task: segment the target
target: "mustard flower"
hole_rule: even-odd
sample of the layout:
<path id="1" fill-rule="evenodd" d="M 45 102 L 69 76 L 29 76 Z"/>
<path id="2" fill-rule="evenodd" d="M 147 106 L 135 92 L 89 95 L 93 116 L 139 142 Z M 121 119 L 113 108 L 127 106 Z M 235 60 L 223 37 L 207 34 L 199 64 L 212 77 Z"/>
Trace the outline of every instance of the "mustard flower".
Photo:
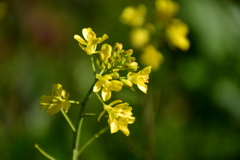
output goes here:
<path id="1" fill-rule="evenodd" d="M 137 27 L 142 26 L 145 20 L 145 16 L 147 11 L 147 9 L 145 5 L 138 5 L 140 6 L 136 7 L 129 6 L 125 8 L 124 9 L 122 12 L 121 17 L 120 15 L 120 20 L 125 24 L 133 27 Z"/>
<path id="2" fill-rule="evenodd" d="M 147 89 L 148 89 L 146 84 L 144 83 L 148 83 L 149 75 L 151 71 L 151 66 L 147 66 L 149 67 L 146 67 L 138 72 L 139 73 L 129 72 L 127 76 L 128 77 L 127 81 L 128 80 L 132 83 L 136 84 L 141 91 L 146 94 L 147 94 Z"/>
<path id="3" fill-rule="evenodd" d="M 188 31 L 188 26 L 180 20 L 178 19 L 173 19 L 170 24 L 166 27 L 166 36 L 170 44 L 184 51 L 188 50 L 190 46 L 190 43 L 187 37 Z"/>
<path id="4" fill-rule="evenodd" d="M 61 107 L 66 113 L 70 107 L 71 104 L 70 103 L 68 100 L 69 96 L 69 93 L 62 89 L 62 85 L 60 84 L 55 84 L 52 86 L 52 90 L 50 94 L 51 95 L 45 95 L 40 98 L 40 104 L 42 105 L 40 109 L 41 110 L 47 108 L 46 113 L 46 114 L 50 116 L 55 114 L 60 111 Z"/>
<path id="5" fill-rule="evenodd" d="M 162 53 L 155 49 L 155 47 L 151 45 L 149 45 L 145 47 L 143 52 L 140 57 L 140 62 L 145 65 L 148 66 L 148 65 L 152 66 L 152 70 L 156 70 L 155 71 L 159 69 L 159 67 L 162 63 L 164 59 L 163 55 L 162 54 Z"/>
<path id="6" fill-rule="evenodd" d="M 131 32 L 131 42 L 134 48 L 140 48 L 147 44 L 148 43 L 150 38 L 149 31 L 147 29 L 143 28 L 134 28 Z"/>
<path id="7" fill-rule="evenodd" d="M 92 55 L 96 50 L 97 44 L 101 43 L 109 37 L 105 34 L 101 37 L 100 38 L 96 38 L 96 35 L 94 31 L 92 31 L 92 28 L 84 28 L 82 31 L 82 32 L 84 39 L 80 36 L 78 35 L 74 35 L 74 39 L 76 39 L 79 43 L 80 47 L 89 55 Z"/>
<path id="8" fill-rule="evenodd" d="M 113 78 L 111 77 L 113 76 L 106 74 L 108 75 L 100 76 L 102 75 L 97 75 L 97 79 L 99 79 L 95 84 L 93 88 L 93 92 L 99 92 L 102 88 L 102 97 L 104 101 L 106 101 L 110 99 L 111 97 L 111 91 L 115 91 L 117 92 L 121 90 L 123 85 L 123 83 L 119 81 L 115 80 L 108 81 Z"/>
<path id="9" fill-rule="evenodd" d="M 164 21 L 167 21 L 171 20 L 178 11 L 179 10 L 179 6 L 178 3 L 174 2 L 171 0 L 156 0 L 155 2 L 157 10 L 157 13 L 160 19 Z"/>
<path id="10" fill-rule="evenodd" d="M 123 101 L 119 100 L 115 100 L 117 101 L 114 101 L 108 105 L 104 105 L 104 109 L 108 112 L 109 116 L 108 122 L 109 124 L 111 133 L 115 133 L 119 131 L 120 130 L 127 136 L 129 136 L 130 132 L 128 128 L 128 124 L 130 124 L 134 123 L 135 119 L 136 118 L 132 116 L 132 107 L 130 107 L 128 103 L 120 103 Z M 119 103 L 121 104 L 118 104 Z M 112 107 L 113 106 L 115 107 Z"/>

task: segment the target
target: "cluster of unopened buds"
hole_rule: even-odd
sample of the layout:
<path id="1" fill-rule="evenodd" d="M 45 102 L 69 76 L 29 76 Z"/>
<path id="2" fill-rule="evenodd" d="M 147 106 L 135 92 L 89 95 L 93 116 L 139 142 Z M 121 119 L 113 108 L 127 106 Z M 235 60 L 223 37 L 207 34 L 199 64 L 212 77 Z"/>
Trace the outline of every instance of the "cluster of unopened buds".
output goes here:
<path id="1" fill-rule="evenodd" d="M 84 38 L 78 35 L 75 35 L 74 38 L 79 42 L 79 46 L 89 55 L 91 56 L 93 71 L 95 75 L 95 81 L 92 87 L 92 92 L 95 92 L 99 99 L 103 105 L 103 112 L 100 113 L 98 120 L 106 113 L 108 113 L 108 121 L 110 128 L 111 133 L 114 133 L 120 130 L 126 135 L 129 136 L 128 124 L 132 124 L 135 120 L 135 117 L 132 116 L 132 107 L 130 107 L 128 103 L 124 103 L 120 100 L 116 100 L 107 105 L 104 101 L 108 101 L 111 97 L 113 91 L 117 92 L 121 90 L 124 85 L 134 91 L 133 84 L 136 84 L 142 92 L 147 93 L 147 85 L 144 83 L 148 83 L 149 75 L 151 71 L 151 65 L 137 72 L 139 67 L 137 62 L 135 62 L 136 58 L 132 57 L 133 51 L 132 49 L 124 50 L 122 44 L 116 43 L 114 47 L 108 44 L 104 44 L 101 46 L 101 50 L 97 51 L 97 45 L 101 43 L 109 37 L 105 34 L 101 37 L 97 38 L 95 33 L 93 32 L 91 28 L 83 28 L 82 33 Z M 46 112 L 49 116 L 53 115 L 61 110 L 66 113 L 70 107 L 71 103 L 78 103 L 80 102 L 68 100 L 69 94 L 64 90 L 60 84 L 55 84 L 52 86 L 52 90 L 49 95 L 45 95 L 40 98 L 40 102 L 42 106 L 40 110 L 47 108 Z M 128 71 L 127 75 L 121 77 L 119 72 L 124 70 Z M 94 66 L 98 66 L 99 70 L 98 74 Z M 101 96 L 97 95 L 101 90 Z"/>

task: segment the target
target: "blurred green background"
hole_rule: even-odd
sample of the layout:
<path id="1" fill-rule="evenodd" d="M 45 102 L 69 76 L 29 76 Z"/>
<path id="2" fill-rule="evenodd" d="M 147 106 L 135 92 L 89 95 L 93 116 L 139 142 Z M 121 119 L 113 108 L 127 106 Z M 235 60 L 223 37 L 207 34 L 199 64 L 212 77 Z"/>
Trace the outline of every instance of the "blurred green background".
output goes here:
<path id="1" fill-rule="evenodd" d="M 148 94 L 144 94 L 139 91 L 133 92 L 125 88 L 121 92 L 113 94 L 113 99 L 122 99 L 130 104 L 133 108 L 133 113 L 137 121 L 129 127 L 131 133 L 129 137 L 120 132 L 111 135 L 108 131 L 90 145 L 80 156 L 80 160 L 120 160 L 124 159 L 135 160 L 234 160 L 240 159 L 240 9 L 240 2 L 231 0 L 176 0 L 181 7 L 177 17 L 182 19 L 189 27 L 190 32 L 188 36 L 191 43 L 189 51 L 172 50 L 166 46 L 159 49 L 164 56 L 164 62 L 159 70 L 151 73 Z M 0 160 L 35 160 L 46 159 L 34 147 L 35 142 L 58 159 L 71 159 L 72 136 L 70 128 L 60 113 L 50 117 L 46 115 L 44 111 L 40 111 L 39 97 L 50 92 L 52 84 L 59 83 L 71 94 L 70 99 L 81 101 L 94 80 L 89 58 L 79 47 L 77 41 L 72 38 L 75 33 L 81 35 L 82 28 L 91 27 L 99 38 L 105 33 L 110 37 L 104 42 L 114 45 L 116 41 L 122 43 L 125 49 L 132 48 L 129 39 L 130 28 L 119 21 L 122 10 L 129 5 L 136 6 L 140 4 L 145 4 L 151 16 L 155 1 L 143 0 L 114 1 L 108 0 L 64 0 L 41 1 L 21 0 L 0 1 L 0 139 Z M 83 126 L 84 130 L 82 140 L 84 142 L 99 130 L 107 124 L 107 119 L 102 117 L 101 122 L 97 122 L 95 117 L 85 119 Z M 87 108 L 88 112 L 100 113 L 103 109 L 94 94 Z M 72 105 L 68 115 L 76 122 L 76 117 L 79 110 L 78 105 Z M 139 54 L 136 50 L 134 54 L 138 58 Z"/>

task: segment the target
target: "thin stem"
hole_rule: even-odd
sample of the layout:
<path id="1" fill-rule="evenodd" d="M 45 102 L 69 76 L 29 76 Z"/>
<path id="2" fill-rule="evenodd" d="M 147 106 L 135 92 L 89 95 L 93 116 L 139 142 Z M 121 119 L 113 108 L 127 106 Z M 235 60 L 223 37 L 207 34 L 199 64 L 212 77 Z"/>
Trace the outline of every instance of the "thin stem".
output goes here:
<path id="1" fill-rule="evenodd" d="M 89 116 L 98 116 L 100 114 L 94 113 L 84 113 L 83 117 L 84 115 L 84 117 Z"/>
<path id="2" fill-rule="evenodd" d="M 106 105 L 98 93 L 96 91 L 95 95 L 96 93 L 97 97 L 102 104 L 105 105 Z"/>
<path id="3" fill-rule="evenodd" d="M 57 160 L 55 158 L 48 154 L 48 153 L 38 146 L 38 144 L 36 144 L 34 145 L 36 149 L 37 149 L 47 158 L 51 160 Z"/>
<path id="4" fill-rule="evenodd" d="M 102 129 L 97 133 L 90 139 L 78 150 L 78 154 L 79 154 L 88 146 L 96 139 L 102 134 L 110 127 L 108 126 Z"/>
<path id="5" fill-rule="evenodd" d="M 105 69 L 101 70 L 102 71 L 98 74 L 102 75 L 104 73 Z"/>
<path id="6" fill-rule="evenodd" d="M 76 133 L 75 132 L 73 143 L 74 143 L 73 146 L 73 160 L 77 160 L 79 155 L 77 151 L 79 150 L 80 138 L 82 125 L 84 113 L 84 111 L 86 107 L 86 105 L 88 101 L 91 96 L 93 91 L 93 87 L 95 84 L 97 80 L 96 78 L 94 82 L 92 85 L 86 95 L 84 99 L 81 104 L 81 108 L 79 114 L 78 119 L 77 123 L 78 122 Z"/>
<path id="7" fill-rule="evenodd" d="M 71 100 L 67 100 L 71 103 L 80 104 L 79 101 Z"/>
<path id="8" fill-rule="evenodd" d="M 70 126 L 73 132 L 77 131 L 76 130 L 75 127 L 70 119 L 63 109 L 61 107 L 60 111 L 61 109 L 61 112 Z"/>

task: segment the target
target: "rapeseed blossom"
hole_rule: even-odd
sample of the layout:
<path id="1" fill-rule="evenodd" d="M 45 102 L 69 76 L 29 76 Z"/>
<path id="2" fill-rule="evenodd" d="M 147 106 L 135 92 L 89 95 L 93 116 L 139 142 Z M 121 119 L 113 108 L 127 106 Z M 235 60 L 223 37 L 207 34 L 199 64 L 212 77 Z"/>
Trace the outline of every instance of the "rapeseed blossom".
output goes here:
<path id="1" fill-rule="evenodd" d="M 74 35 L 74 39 L 76 39 L 79 43 L 80 47 L 89 55 L 90 55 L 94 54 L 96 50 L 97 44 L 101 43 L 109 37 L 105 34 L 101 37 L 99 38 L 97 38 L 95 33 L 96 32 L 92 31 L 92 28 L 84 28 L 82 31 L 82 32 L 84 39 L 80 36 L 78 35 Z"/>
<path id="2" fill-rule="evenodd" d="M 130 124 L 134 123 L 135 119 L 136 118 L 132 116 L 132 107 L 130 107 L 128 103 L 120 103 L 123 101 L 119 100 L 115 100 L 117 101 L 114 101 L 108 105 L 104 105 L 104 109 L 108 112 L 109 116 L 108 122 L 109 124 L 111 133 L 115 133 L 119 131 L 120 129 L 127 137 L 130 133 L 130 132 L 128 128 L 128 124 Z M 115 107 L 112 107 L 113 106 Z"/>
<path id="3" fill-rule="evenodd" d="M 152 66 L 152 70 L 158 70 L 164 59 L 164 58 L 161 52 L 156 49 L 155 48 L 154 46 L 150 45 L 149 45 L 145 47 L 142 54 L 140 56 L 140 62 L 144 65 L 148 66 Z"/>
<path id="4" fill-rule="evenodd" d="M 99 79 L 95 84 L 93 88 L 93 92 L 99 92 L 102 88 L 102 97 L 104 101 L 106 101 L 110 99 L 111 97 L 111 91 L 115 91 L 117 92 L 121 90 L 123 85 L 123 83 L 117 80 L 111 80 L 112 78 L 112 76 L 107 74 L 108 75 L 100 76 L 102 75 L 97 75 L 97 79 Z M 112 81 L 109 81 L 110 80 Z"/>
<path id="5" fill-rule="evenodd" d="M 151 66 L 147 66 L 149 67 L 146 67 L 138 72 L 139 73 L 129 72 L 127 76 L 128 77 L 127 81 L 128 80 L 132 83 L 137 85 L 140 90 L 144 93 L 147 94 L 147 89 L 148 89 L 146 84 L 144 83 L 148 83 L 149 75 L 151 71 Z"/>
<path id="6" fill-rule="evenodd" d="M 171 45 L 176 47 L 184 51 L 188 50 L 190 46 L 190 43 L 187 37 L 188 31 L 189 30 L 187 25 L 180 20 L 178 19 L 173 19 L 170 24 L 166 27 L 166 37 L 169 42 Z"/>
<path id="7" fill-rule="evenodd" d="M 50 116 L 55 114 L 60 111 L 61 107 L 66 113 L 70 107 L 71 104 L 70 103 L 68 100 L 69 96 L 69 93 L 62 89 L 62 85 L 60 84 L 55 84 L 52 86 L 52 90 L 50 94 L 51 95 L 45 95 L 40 98 L 40 104 L 42 105 L 40 109 L 41 110 L 47 108 L 46 113 L 46 114 Z"/>
<path id="8" fill-rule="evenodd" d="M 122 12 L 121 17 L 120 15 L 120 19 L 124 24 L 134 27 L 138 27 L 142 26 L 145 21 L 145 17 L 147 10 L 146 6 L 144 5 L 139 5 L 138 7 L 134 7 L 130 6 L 126 7 Z"/>

